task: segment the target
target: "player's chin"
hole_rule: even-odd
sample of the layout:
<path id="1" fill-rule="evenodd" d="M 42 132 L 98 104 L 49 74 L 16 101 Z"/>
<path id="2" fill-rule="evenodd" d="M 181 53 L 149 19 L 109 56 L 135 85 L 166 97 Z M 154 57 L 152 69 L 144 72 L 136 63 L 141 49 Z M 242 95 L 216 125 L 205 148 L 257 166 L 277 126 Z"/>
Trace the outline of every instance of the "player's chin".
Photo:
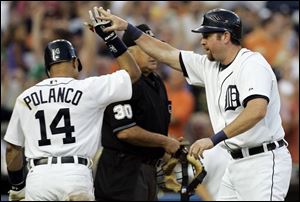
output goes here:
<path id="1" fill-rule="evenodd" d="M 213 54 L 207 54 L 207 58 L 211 61 L 215 61 L 215 58 L 211 55 Z"/>

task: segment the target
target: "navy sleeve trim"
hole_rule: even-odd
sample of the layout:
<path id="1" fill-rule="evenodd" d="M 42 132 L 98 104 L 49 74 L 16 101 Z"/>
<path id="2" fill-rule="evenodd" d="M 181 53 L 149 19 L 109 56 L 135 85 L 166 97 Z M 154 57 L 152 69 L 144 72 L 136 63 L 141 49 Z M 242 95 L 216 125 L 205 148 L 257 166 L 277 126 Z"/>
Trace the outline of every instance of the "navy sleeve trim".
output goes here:
<path id="1" fill-rule="evenodd" d="M 188 77 L 188 75 L 183 61 L 182 58 L 181 52 L 180 51 L 179 57 L 180 65 L 184 76 L 187 77 Z"/>
<path id="2" fill-rule="evenodd" d="M 243 100 L 243 107 L 245 108 L 246 107 L 248 102 L 251 100 L 258 98 L 262 98 L 267 100 L 268 104 L 269 102 L 269 98 L 267 96 L 256 94 L 252 95 L 251 95 L 247 97 Z"/>

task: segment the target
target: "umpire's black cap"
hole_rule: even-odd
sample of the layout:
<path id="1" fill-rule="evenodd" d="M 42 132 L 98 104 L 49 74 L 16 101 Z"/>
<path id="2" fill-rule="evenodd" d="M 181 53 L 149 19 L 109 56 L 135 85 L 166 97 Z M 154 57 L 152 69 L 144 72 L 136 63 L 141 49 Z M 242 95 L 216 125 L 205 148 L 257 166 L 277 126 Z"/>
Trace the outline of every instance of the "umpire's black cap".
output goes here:
<path id="1" fill-rule="evenodd" d="M 122 40 L 125 44 L 128 47 L 136 45 L 136 43 L 132 39 L 128 33 L 127 30 L 126 30 L 123 35 Z M 141 24 L 137 26 L 136 27 L 145 33 L 153 37 L 155 37 L 152 31 L 148 25 L 144 24 Z"/>

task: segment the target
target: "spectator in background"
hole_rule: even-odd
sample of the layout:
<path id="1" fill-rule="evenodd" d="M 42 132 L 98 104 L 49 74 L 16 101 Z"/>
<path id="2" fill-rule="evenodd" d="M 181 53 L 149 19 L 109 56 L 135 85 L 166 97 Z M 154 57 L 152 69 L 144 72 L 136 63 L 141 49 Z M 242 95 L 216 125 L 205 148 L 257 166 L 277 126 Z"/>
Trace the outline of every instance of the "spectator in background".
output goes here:
<path id="1" fill-rule="evenodd" d="M 165 83 L 168 95 L 168 96 L 172 103 L 172 109 L 171 120 L 169 128 L 169 134 L 178 139 L 183 138 L 184 138 L 184 128 L 194 109 L 195 102 L 192 93 L 187 89 L 186 82 L 184 78 L 181 73 L 175 70 L 171 69 L 169 73 L 169 75 Z"/>
<path id="2" fill-rule="evenodd" d="M 288 42 L 291 32 L 291 27 L 289 24 L 289 18 L 285 15 L 278 12 L 273 14 L 262 22 L 261 27 L 259 27 L 245 37 L 243 42 L 245 47 L 253 51 L 256 51 L 261 53 L 271 65 L 274 68 L 279 66 L 283 63 L 284 57 L 288 54 L 286 45 L 287 46 Z"/>
<path id="3" fill-rule="evenodd" d="M 295 89 L 292 95 L 291 94 L 290 112 L 291 120 L 290 118 L 289 130 L 286 136 L 286 138 L 289 143 L 289 150 L 291 154 L 292 158 L 292 172 L 291 185 L 298 185 L 299 187 L 299 80 L 298 80 L 294 82 Z"/>

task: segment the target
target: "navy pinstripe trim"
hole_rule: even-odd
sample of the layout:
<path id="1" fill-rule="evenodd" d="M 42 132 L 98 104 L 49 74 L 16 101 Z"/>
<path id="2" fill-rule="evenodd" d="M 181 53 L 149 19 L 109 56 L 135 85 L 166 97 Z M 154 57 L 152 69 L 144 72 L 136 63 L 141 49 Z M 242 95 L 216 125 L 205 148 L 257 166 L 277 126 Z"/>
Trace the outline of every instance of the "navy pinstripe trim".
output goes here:
<path id="1" fill-rule="evenodd" d="M 135 121 L 134 123 L 133 123 L 123 126 L 116 128 L 113 130 L 113 133 L 115 133 L 122 130 L 132 127 L 136 125 Z"/>
<path id="2" fill-rule="evenodd" d="M 253 99 L 260 98 L 266 99 L 269 104 L 269 98 L 267 96 L 256 94 L 253 95 L 251 95 L 247 97 L 243 100 L 243 104 L 242 104 L 244 108 L 246 107 L 248 102 Z"/>
<path id="3" fill-rule="evenodd" d="M 230 77 L 233 73 L 233 70 L 229 75 L 228 74 L 224 80 L 223 80 L 221 85 L 221 89 L 218 100 L 218 105 L 221 115 L 222 113 L 222 111 L 220 105 L 220 100 L 222 92 L 223 86 L 224 83 L 226 79 Z M 227 125 L 226 124 L 226 120 L 225 123 L 225 128 Z M 223 115 L 222 117 L 224 118 Z"/>
<path id="4" fill-rule="evenodd" d="M 272 179 L 271 190 L 270 201 L 272 201 L 273 191 L 274 178 L 274 174 L 275 160 L 275 156 L 274 151 L 271 151 L 273 156 L 273 160 L 272 175 Z"/>
<path id="5" fill-rule="evenodd" d="M 182 59 L 181 51 L 179 55 L 179 60 L 182 71 L 184 76 L 187 77 L 188 77 L 188 75 L 186 69 L 186 68 Z"/>

